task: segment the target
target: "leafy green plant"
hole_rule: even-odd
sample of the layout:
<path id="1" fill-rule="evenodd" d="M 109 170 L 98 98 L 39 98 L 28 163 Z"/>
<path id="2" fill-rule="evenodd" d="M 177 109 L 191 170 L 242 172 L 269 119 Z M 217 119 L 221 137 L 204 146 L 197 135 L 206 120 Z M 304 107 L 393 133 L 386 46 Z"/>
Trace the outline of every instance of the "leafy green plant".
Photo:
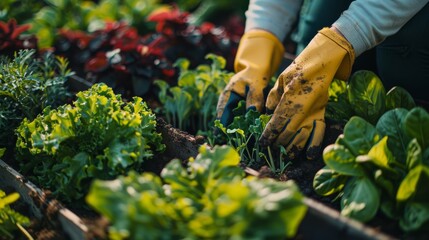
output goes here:
<path id="1" fill-rule="evenodd" d="M 323 156 L 326 167 L 322 169 L 316 174 L 313 184 L 316 192 L 321 195 L 327 195 L 338 194 L 341 200 L 341 214 L 363 221 L 369 221 L 375 216 L 379 209 L 387 216 L 394 219 L 399 219 L 401 228 L 406 231 L 412 231 L 422 229 L 429 223 L 429 199 L 427 193 L 427 185 L 429 181 L 429 115 L 423 108 L 415 107 L 410 110 L 399 108 L 388 111 L 382 115 L 375 126 L 358 116 L 353 116 L 345 126 L 343 134 L 339 136 L 335 144 L 330 145 L 324 149 Z"/>
<path id="2" fill-rule="evenodd" d="M 16 143 L 17 159 L 22 163 L 21 171 L 37 183 L 49 189 L 61 200 L 68 202 L 81 199 L 88 190 L 90 182 L 94 179 L 111 179 L 132 169 L 140 169 L 144 160 L 150 159 L 155 152 L 163 151 L 164 146 L 161 142 L 161 135 L 156 132 L 156 121 L 155 116 L 140 97 L 136 97 L 125 104 L 119 95 L 115 95 L 112 89 L 103 84 L 95 84 L 88 90 L 77 93 L 77 100 L 70 104 L 60 106 L 56 109 L 45 108 L 42 114 L 33 120 L 25 119 L 17 129 L 18 139 Z"/>
<path id="3" fill-rule="evenodd" d="M 146 20 L 147 15 L 160 6 L 159 0 L 102 0 L 98 1 L 74 0 L 45 0 L 46 5 L 37 12 L 31 22 L 32 27 L 31 31 L 37 35 L 39 39 L 39 47 L 44 48 L 52 46 L 56 38 L 56 31 L 61 28 L 86 31 L 91 32 L 104 27 L 105 21 L 126 21 L 132 26 L 136 27 L 142 31 L 147 31 L 154 28 L 153 23 L 148 23 Z"/>
<path id="4" fill-rule="evenodd" d="M 160 88 L 159 99 L 163 106 L 162 113 L 166 118 L 167 122 L 180 129 L 193 133 L 204 135 L 210 134 L 216 115 L 216 106 L 218 98 L 222 90 L 233 73 L 224 70 L 226 62 L 224 58 L 209 53 L 206 58 L 212 61 L 211 65 L 202 64 L 193 70 L 189 69 L 190 62 L 185 59 L 180 59 L 174 64 L 180 69 L 180 75 L 178 81 L 178 86 L 170 87 L 166 82 L 161 80 L 155 81 L 155 84 Z"/>
<path id="5" fill-rule="evenodd" d="M 244 100 L 239 102 L 237 107 L 233 111 L 234 118 L 232 123 L 226 127 L 221 124 L 219 120 L 215 120 L 215 127 L 222 133 L 207 139 L 212 145 L 219 144 L 226 144 L 235 148 L 238 152 L 241 158 L 241 162 L 247 166 L 258 169 L 263 165 L 267 164 L 273 174 L 282 174 L 290 163 L 286 158 L 286 150 L 283 146 L 279 146 L 279 149 L 272 149 L 269 147 L 261 147 L 258 141 L 266 125 L 272 116 L 267 114 L 262 114 L 252 109 L 246 111 L 245 102 Z"/>
<path id="6" fill-rule="evenodd" d="M 238 153 L 230 146 L 217 146 L 210 150 L 205 146 L 201 146 L 199 155 L 195 159 L 191 158 L 185 168 L 180 160 L 172 160 L 162 171 L 160 177 L 150 173 L 139 175 L 132 173 L 112 181 L 94 181 L 86 198 L 87 202 L 110 221 L 109 235 L 111 239 L 267 239 L 273 238 L 278 239 L 294 236 L 306 212 L 306 207 L 302 201 L 303 197 L 293 181 L 281 182 L 270 179 L 258 179 L 254 177 L 244 177 L 244 172 L 238 165 L 240 159 Z"/>
<path id="7" fill-rule="evenodd" d="M 44 6 L 44 2 L 37 0 L 2 0 L 0 3 L 0 21 L 7 21 L 13 18 L 14 19 L 21 23 L 27 22 L 39 10 Z"/>
<path id="8" fill-rule="evenodd" d="M 343 81 L 334 79 L 334 80 L 329 89 L 329 101 L 326 110 L 325 118 L 346 122 L 353 116 L 359 116 L 373 124 L 387 111 L 396 108 L 403 108 L 410 109 L 416 106 L 413 98 L 406 90 L 398 86 L 392 88 L 386 93 L 384 86 L 379 77 L 371 71 L 365 70 L 355 71 L 347 83 Z"/>
<path id="9" fill-rule="evenodd" d="M 16 53 L 13 59 L 3 56 L 0 60 L 0 147 L 10 148 L 13 147 L 15 142 L 14 132 L 24 117 L 30 120 L 35 118 L 46 107 L 50 106 L 55 107 L 64 104 L 69 94 L 66 88 L 65 83 L 69 77 L 73 74 L 68 68 L 68 62 L 63 58 L 48 53 L 39 58 L 36 57 L 35 50 L 22 50 Z"/>
<path id="10" fill-rule="evenodd" d="M 10 205 L 15 202 L 19 199 L 20 195 L 17 193 L 6 194 L 4 191 L 0 190 L 0 233 L 3 239 L 13 239 L 17 236 L 14 233 L 19 230 L 29 239 L 33 239 L 30 234 L 26 231 L 24 227 L 30 224 L 30 220 L 25 216 L 19 213 L 12 209 Z"/>

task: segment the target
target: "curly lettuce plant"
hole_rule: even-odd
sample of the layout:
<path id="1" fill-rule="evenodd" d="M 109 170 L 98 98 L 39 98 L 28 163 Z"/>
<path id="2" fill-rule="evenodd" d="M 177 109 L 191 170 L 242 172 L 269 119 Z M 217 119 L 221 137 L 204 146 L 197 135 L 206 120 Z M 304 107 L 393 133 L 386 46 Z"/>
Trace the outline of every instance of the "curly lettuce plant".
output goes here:
<path id="1" fill-rule="evenodd" d="M 46 108 L 43 113 L 33 120 L 24 119 L 17 131 L 18 139 L 16 145 L 18 159 L 21 163 L 21 171 L 41 186 L 49 189 L 60 199 L 66 202 L 81 199 L 88 190 L 90 182 L 94 179 L 111 179 L 132 169 L 138 170 L 144 161 L 150 159 L 155 152 L 162 151 L 164 146 L 161 142 L 161 135 L 156 132 L 156 121 L 155 116 L 140 97 L 136 97 L 125 104 L 119 95 L 115 95 L 112 89 L 103 84 L 96 84 L 86 91 L 77 93 L 77 99 L 74 103 L 61 106 L 56 109 Z"/>
<path id="2" fill-rule="evenodd" d="M 13 59 L 6 57 L 0 58 L 0 148 L 13 148 L 15 142 L 14 131 L 23 119 L 33 120 L 46 107 L 50 106 L 55 107 L 64 104 L 67 98 L 70 94 L 67 90 L 65 83 L 73 73 L 68 68 L 68 63 L 66 59 L 50 54 L 46 54 L 37 58 L 35 50 L 21 50 L 15 54 Z"/>
<path id="3" fill-rule="evenodd" d="M 24 235 L 29 239 L 33 239 L 25 229 L 24 226 L 30 225 L 30 220 L 25 216 L 12 209 L 10 205 L 17 201 L 20 196 L 18 193 L 14 193 L 6 194 L 4 191 L 0 190 L 0 233 L 1 239 L 16 239 L 16 231 L 21 231 L 23 235 Z"/>
<path id="4" fill-rule="evenodd" d="M 341 214 L 366 222 L 370 220 L 380 211 L 390 218 L 399 220 L 400 227 L 405 231 L 423 230 L 429 223 L 429 197 L 427 187 L 429 183 L 429 115 L 423 108 L 417 107 L 410 110 L 399 108 L 388 111 L 382 115 L 375 126 L 360 117 L 355 116 L 345 125 L 344 134 L 340 135 L 335 143 L 324 148 L 323 157 L 326 167 L 320 170 L 316 175 L 313 183 L 315 191 L 323 196 L 337 194 L 341 200 Z"/>
<path id="5" fill-rule="evenodd" d="M 205 146 L 201 146 L 199 155 L 195 159 L 191 158 L 185 168 L 180 160 L 172 160 L 162 171 L 160 177 L 150 173 L 144 173 L 140 175 L 132 173 L 112 181 L 94 181 L 86 198 L 87 202 L 110 221 L 109 235 L 110 239 L 283 239 L 294 236 L 306 212 L 306 207 L 302 201 L 303 197 L 293 181 L 281 182 L 270 179 L 258 179 L 254 177 L 245 177 L 244 172 L 238 165 L 240 159 L 238 153 L 230 146 L 218 146 L 210 150 Z"/>

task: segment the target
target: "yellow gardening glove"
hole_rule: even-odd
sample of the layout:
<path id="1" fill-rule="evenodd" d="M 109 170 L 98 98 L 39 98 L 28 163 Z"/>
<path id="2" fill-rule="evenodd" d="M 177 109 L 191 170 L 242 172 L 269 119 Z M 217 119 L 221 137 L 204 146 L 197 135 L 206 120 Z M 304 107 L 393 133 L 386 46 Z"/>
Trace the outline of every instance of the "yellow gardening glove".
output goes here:
<path id="1" fill-rule="evenodd" d="M 294 61 L 291 65 L 286 68 L 278 78 L 274 87 L 270 92 L 267 99 L 266 105 L 267 111 L 274 110 L 272 117 L 264 130 L 260 139 L 260 144 L 263 146 L 273 145 L 284 145 L 290 158 L 294 158 L 305 149 L 308 160 L 314 158 L 320 151 L 325 129 L 325 124 L 324 119 L 325 109 L 328 99 L 328 88 L 334 77 L 343 80 L 347 80 L 350 75 L 352 67 L 355 57 L 353 48 L 345 38 L 337 32 L 328 28 L 324 28 L 317 34 L 303 51 Z"/>
<path id="2" fill-rule="evenodd" d="M 281 42 L 272 34 L 263 30 L 251 30 L 242 36 L 235 59 L 234 66 L 236 74 L 232 77 L 230 81 L 224 89 L 219 98 L 217 106 L 217 117 L 224 126 L 228 125 L 232 122 L 233 118 L 232 110 L 237 107 L 239 101 L 246 99 L 246 109 L 253 108 L 260 112 L 264 109 L 265 100 L 264 91 L 269 83 L 270 79 L 278 68 L 282 60 L 284 48 Z"/>

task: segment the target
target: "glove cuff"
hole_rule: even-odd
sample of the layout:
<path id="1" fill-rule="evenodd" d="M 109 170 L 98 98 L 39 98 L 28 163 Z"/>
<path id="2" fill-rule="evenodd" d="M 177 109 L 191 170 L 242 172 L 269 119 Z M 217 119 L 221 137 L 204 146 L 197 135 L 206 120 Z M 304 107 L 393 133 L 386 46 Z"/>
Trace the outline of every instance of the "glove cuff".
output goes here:
<path id="1" fill-rule="evenodd" d="M 283 45 L 277 37 L 268 31 L 256 29 L 248 32 L 243 35 L 240 41 L 234 63 L 234 68 L 236 73 L 246 68 L 251 71 L 255 71 L 265 75 L 266 73 L 270 77 L 274 75 L 283 60 L 283 55 L 285 50 Z"/>
<path id="2" fill-rule="evenodd" d="M 347 54 L 344 57 L 335 75 L 335 78 L 342 80 L 347 81 L 351 73 L 352 67 L 354 63 L 355 57 L 355 52 L 352 45 L 348 42 L 346 38 L 345 38 L 335 31 L 329 28 L 323 28 L 323 29 L 319 31 L 319 33 L 330 39 L 340 47 L 345 50 Z"/>

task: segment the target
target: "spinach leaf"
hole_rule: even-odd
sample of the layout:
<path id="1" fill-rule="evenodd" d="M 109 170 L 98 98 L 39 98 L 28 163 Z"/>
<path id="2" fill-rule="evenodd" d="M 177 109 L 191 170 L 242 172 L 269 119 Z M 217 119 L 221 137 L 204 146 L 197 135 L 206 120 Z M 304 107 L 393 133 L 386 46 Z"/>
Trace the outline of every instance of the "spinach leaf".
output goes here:
<path id="1" fill-rule="evenodd" d="M 407 150 L 407 146 L 410 139 L 405 133 L 402 127 L 402 123 L 409 110 L 402 108 L 397 108 L 392 110 L 387 111 L 386 113 L 382 115 L 377 123 L 376 128 L 381 134 L 388 137 L 387 143 L 389 148 L 392 152 L 398 162 L 405 163 L 405 161 Z"/>
<path id="2" fill-rule="evenodd" d="M 341 214 L 364 222 L 371 220 L 376 214 L 378 210 L 380 202 L 380 192 L 378 188 L 367 178 L 363 177 L 353 177 L 347 182 L 344 190 L 344 194 L 341 199 Z"/>
<path id="3" fill-rule="evenodd" d="M 340 174 L 348 176 L 363 176 L 364 172 L 360 165 L 355 161 L 356 157 L 345 147 L 343 145 L 334 144 L 327 146 L 324 150 L 323 154 L 323 158 L 327 166 L 331 169 Z"/>
<path id="4" fill-rule="evenodd" d="M 355 72 L 349 79 L 348 91 L 349 101 L 354 106 L 354 111 L 357 115 L 362 117 L 371 123 L 375 124 L 380 116 L 384 113 L 385 109 L 386 100 L 386 93 L 383 85 L 381 81 L 378 76 L 374 73 L 370 71 L 365 70 L 361 70 Z"/>
<path id="5" fill-rule="evenodd" d="M 414 108 L 408 113 L 403 121 L 402 127 L 407 135 L 412 138 L 416 138 L 421 147 L 425 149 L 429 147 L 429 114 L 424 109 L 420 107 Z"/>
<path id="6" fill-rule="evenodd" d="M 343 189 L 348 177 L 340 174 L 326 166 L 317 172 L 315 177 L 314 178 L 313 185 L 314 189 L 319 195 L 326 196 L 339 192 Z"/>
<path id="7" fill-rule="evenodd" d="M 351 153 L 356 156 L 366 154 L 371 148 L 371 147 L 381 139 L 381 137 L 376 128 L 371 124 L 366 121 L 362 118 L 357 116 L 353 116 L 347 123 L 344 128 L 344 134 L 337 139 L 337 143 L 346 146 Z"/>
<path id="8" fill-rule="evenodd" d="M 404 108 L 409 110 L 415 107 L 416 105 L 414 100 L 410 93 L 403 88 L 398 86 L 395 86 L 387 92 L 386 97 L 386 109 L 389 110 L 397 108 Z"/>

